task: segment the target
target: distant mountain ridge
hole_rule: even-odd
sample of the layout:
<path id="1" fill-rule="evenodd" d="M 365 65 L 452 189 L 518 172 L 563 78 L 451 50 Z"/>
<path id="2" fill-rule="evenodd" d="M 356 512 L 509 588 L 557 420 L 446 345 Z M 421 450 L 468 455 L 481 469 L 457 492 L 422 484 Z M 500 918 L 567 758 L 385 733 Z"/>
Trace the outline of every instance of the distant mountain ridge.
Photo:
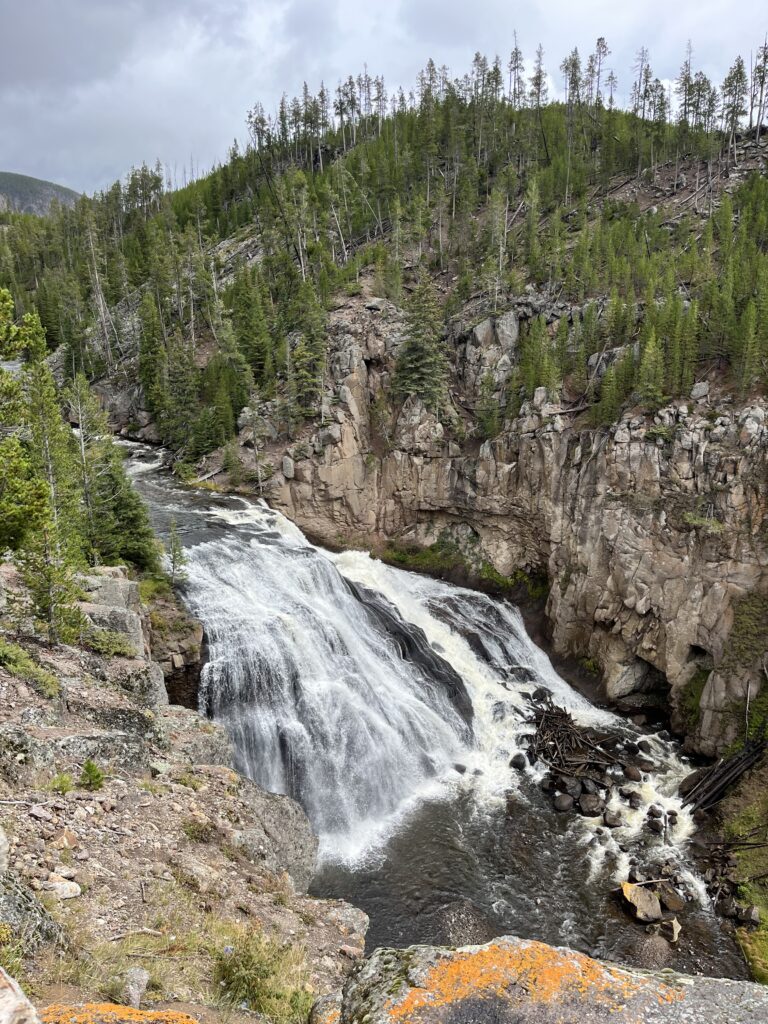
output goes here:
<path id="1" fill-rule="evenodd" d="M 79 197 L 78 193 L 66 187 L 44 180 L 20 174 L 0 171 L 0 212 L 10 210 L 42 216 L 48 213 L 54 200 L 58 200 L 62 205 L 73 206 Z"/>

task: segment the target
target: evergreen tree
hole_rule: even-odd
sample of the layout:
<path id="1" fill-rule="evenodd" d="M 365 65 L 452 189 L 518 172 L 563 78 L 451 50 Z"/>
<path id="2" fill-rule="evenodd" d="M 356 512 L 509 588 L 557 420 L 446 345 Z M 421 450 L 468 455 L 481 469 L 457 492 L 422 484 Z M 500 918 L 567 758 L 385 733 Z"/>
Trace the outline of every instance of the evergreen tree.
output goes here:
<path id="1" fill-rule="evenodd" d="M 441 310 L 436 291 L 428 274 L 422 270 L 417 286 L 411 296 L 406 309 L 406 336 L 398 351 L 393 386 L 395 393 L 402 397 L 414 395 L 422 399 L 427 407 L 437 412 L 446 399 L 448 371 L 448 365 L 443 346 L 443 326 Z"/>
<path id="2" fill-rule="evenodd" d="M 655 410 L 663 404 L 664 364 L 662 349 L 657 339 L 655 332 L 652 328 L 643 352 L 639 370 L 638 385 L 639 394 L 642 402 L 648 409 Z"/>

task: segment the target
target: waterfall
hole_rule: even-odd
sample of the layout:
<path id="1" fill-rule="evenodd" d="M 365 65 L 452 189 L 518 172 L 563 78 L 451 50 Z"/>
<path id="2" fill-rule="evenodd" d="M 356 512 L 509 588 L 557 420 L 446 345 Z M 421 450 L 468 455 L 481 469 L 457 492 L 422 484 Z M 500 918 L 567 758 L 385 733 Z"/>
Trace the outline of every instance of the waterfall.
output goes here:
<path id="1" fill-rule="evenodd" d="M 511 933 L 572 945 L 606 957 L 631 958 L 609 894 L 633 865 L 669 861 L 701 900 L 688 914 L 686 929 L 695 935 L 692 948 L 681 952 L 678 966 L 717 974 L 724 960 L 738 977 L 738 953 L 719 932 L 700 884 L 686 866 L 685 848 L 694 823 L 677 796 L 677 784 L 688 769 L 667 736 L 642 733 L 633 724 L 595 706 L 566 683 L 527 634 L 520 613 L 508 602 L 388 566 L 358 550 L 333 554 L 311 545 L 291 522 L 262 504 L 176 485 L 163 470 L 159 453 L 132 446 L 131 475 L 149 505 L 155 527 L 163 534 L 175 518 L 188 560 L 184 600 L 205 625 L 210 657 L 203 674 L 200 708 L 225 726 L 233 740 L 237 769 L 265 788 L 300 800 L 321 840 L 317 893 L 351 900 L 371 914 L 371 942 L 454 941 L 453 922 L 474 921 L 481 935 Z M 605 829 L 601 819 L 557 814 L 539 785 L 548 768 L 540 763 L 516 772 L 509 758 L 527 748 L 532 726 L 530 698 L 541 686 L 582 725 L 647 742 L 655 770 L 631 787 L 638 800 L 630 807 L 614 787 L 608 807 L 622 815 L 620 827 Z M 651 803 L 677 812 L 677 826 L 663 837 L 649 833 L 646 816 Z"/>
<path id="2" fill-rule="evenodd" d="M 424 792 L 473 746 L 472 704 L 460 676 L 431 647 L 421 629 L 403 619 L 387 599 L 347 582 L 329 558 L 309 545 L 284 520 L 265 509 L 253 509 L 248 516 L 248 530 L 198 544 L 189 550 L 189 604 L 205 623 L 211 658 L 204 671 L 201 698 L 210 714 L 225 725 L 234 741 L 238 769 L 271 791 L 290 794 L 302 803 L 326 848 L 338 851 L 362 845 L 406 802 Z"/>

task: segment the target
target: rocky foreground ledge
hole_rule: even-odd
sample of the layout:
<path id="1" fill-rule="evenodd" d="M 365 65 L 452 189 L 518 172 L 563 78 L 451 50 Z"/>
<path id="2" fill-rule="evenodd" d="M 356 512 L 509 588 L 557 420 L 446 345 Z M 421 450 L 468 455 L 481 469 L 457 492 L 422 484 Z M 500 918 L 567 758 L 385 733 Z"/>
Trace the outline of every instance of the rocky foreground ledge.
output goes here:
<path id="1" fill-rule="evenodd" d="M 681 975 L 667 971 L 648 973 L 618 968 L 573 951 L 513 937 L 502 937 L 486 944 L 455 949 L 421 946 L 400 950 L 380 949 L 355 969 L 341 994 L 320 999 L 313 1009 L 312 1024 L 564 1024 L 596 1024 L 609 1021 L 642 1024 L 751 1024 L 768 1019 L 768 988 L 752 983 Z"/>

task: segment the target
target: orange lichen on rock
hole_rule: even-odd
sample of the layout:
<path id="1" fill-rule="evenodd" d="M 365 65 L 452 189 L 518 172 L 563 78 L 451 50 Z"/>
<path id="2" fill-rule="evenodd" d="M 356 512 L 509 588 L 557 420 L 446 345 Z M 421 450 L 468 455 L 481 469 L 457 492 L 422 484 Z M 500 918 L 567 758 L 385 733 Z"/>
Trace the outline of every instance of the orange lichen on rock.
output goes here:
<path id="1" fill-rule="evenodd" d="M 126 1006 L 108 1003 L 90 1003 L 77 1006 L 71 1006 L 59 1004 L 52 1004 L 40 1012 L 42 1024 L 199 1024 L 196 1020 L 187 1014 L 171 1010 L 163 1010 L 145 1011 Z"/>
<path id="2" fill-rule="evenodd" d="M 318 1012 L 313 1012 L 312 1019 L 312 1024 L 339 1024 L 341 1013 L 340 1003 L 335 1003 L 322 1008 Z"/>
<path id="3" fill-rule="evenodd" d="M 554 948 L 532 940 L 511 945 L 501 942 L 472 950 L 458 952 L 440 961 L 430 968 L 418 988 L 411 988 L 402 1000 L 395 998 L 389 1001 L 386 1010 L 392 1020 L 409 1021 L 416 1019 L 421 1010 L 431 1010 L 472 999 L 496 997 L 510 999 L 516 989 L 526 1002 L 549 1003 L 576 997 L 602 1007 L 610 1012 L 623 1010 L 629 1000 L 652 987 L 661 1002 L 673 1002 L 683 998 L 682 992 L 655 980 L 633 977 L 576 952 Z"/>

